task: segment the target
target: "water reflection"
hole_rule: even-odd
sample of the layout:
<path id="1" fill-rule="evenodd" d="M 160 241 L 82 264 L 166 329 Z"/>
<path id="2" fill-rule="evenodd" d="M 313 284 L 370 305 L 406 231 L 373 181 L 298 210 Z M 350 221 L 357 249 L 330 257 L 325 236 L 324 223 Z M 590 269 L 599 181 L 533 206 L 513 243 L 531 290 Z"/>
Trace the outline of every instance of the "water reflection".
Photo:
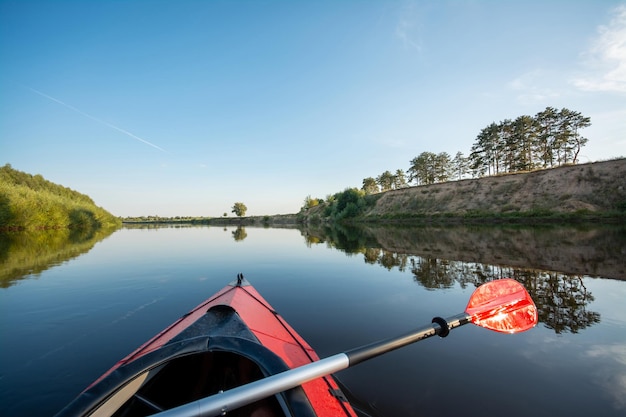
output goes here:
<path id="1" fill-rule="evenodd" d="M 623 282 L 589 276 L 623 278 L 624 234 L 615 237 L 609 229 L 551 229 L 383 228 L 286 231 L 247 227 L 245 241 L 233 243 L 235 226 L 139 225 L 116 233 L 80 260 L 41 272 L 42 279 L 0 290 L 0 306 L 5 317 L 0 322 L 0 349 L 4 360 L 0 366 L 0 415 L 25 416 L 53 414 L 111 365 L 224 284 L 224 280 L 243 269 L 262 292 L 322 356 L 403 332 L 426 322 L 435 314 L 459 312 L 475 285 L 509 275 L 528 287 L 538 306 L 542 323 L 538 329 L 512 337 L 494 336 L 488 332 L 464 330 L 443 341 L 434 341 L 396 351 L 338 375 L 353 394 L 387 416 L 480 414 L 518 416 L 533 414 L 579 416 L 623 416 L 626 402 L 626 326 L 624 304 L 626 288 Z M 21 250 L 0 238 L 0 269 L 18 263 L 17 258 L 47 256 L 48 265 L 64 262 L 44 253 L 57 237 L 43 232 Z M 456 392 L 455 402 L 445 400 L 448 392 Z M 489 390 L 488 409 L 485 413 L 485 386 Z M 314 249 L 307 251 L 300 233 Z"/>
<path id="2" fill-rule="evenodd" d="M 103 229 L 95 230 L 91 228 L 81 229 L 62 229 L 30 231 L 0 232 L 0 288 L 8 288 L 21 278 L 31 274 L 39 274 L 49 268 L 86 253 L 99 241 L 112 234 L 116 229 Z"/>
<path id="3" fill-rule="evenodd" d="M 233 237 L 236 242 L 243 241 L 247 236 L 247 234 L 244 226 L 238 226 L 232 233 Z"/>
<path id="4" fill-rule="evenodd" d="M 208 227 L 207 225 L 195 223 L 186 223 L 182 222 L 176 223 L 168 223 L 146 222 L 143 223 L 139 222 L 125 222 L 122 226 L 126 229 L 151 229 L 155 230 L 160 229 L 180 229 L 197 228 L 201 228 Z"/>
<path id="5" fill-rule="evenodd" d="M 484 264 L 557 271 L 569 274 L 595 276 L 626 280 L 626 263 L 622 262 L 626 254 L 626 227 L 597 227 L 585 228 L 563 227 L 461 227 L 425 227 L 341 226 L 332 227 L 308 228 L 301 230 L 307 245 L 325 243 L 329 246 L 351 254 L 364 253 L 367 262 L 380 264 L 386 267 L 400 267 L 404 261 L 400 255 L 416 255 L 423 258 L 450 259 Z M 377 248 L 383 252 L 376 253 Z"/>
<path id="6" fill-rule="evenodd" d="M 515 276 L 515 278 L 525 284 L 527 288 L 531 288 L 535 300 L 543 307 L 539 309 L 539 318 L 547 327 L 554 329 L 556 333 L 567 332 L 575 333 L 595 323 L 600 323 L 600 314 L 587 310 L 586 306 L 595 300 L 590 291 L 585 287 L 582 276 L 568 275 L 546 272 L 540 272 L 526 276 Z"/>
<path id="7" fill-rule="evenodd" d="M 362 254 L 366 263 L 412 273 L 414 280 L 426 289 L 434 290 L 451 288 L 455 285 L 476 287 L 488 281 L 509 276 L 524 284 L 535 301 L 539 310 L 539 318 L 543 325 L 557 333 L 576 333 L 600 321 L 600 314 L 588 309 L 594 298 L 584 285 L 583 277 L 597 275 L 607 278 L 625 279 L 623 257 L 626 252 L 625 235 L 623 229 L 594 228 L 590 229 L 560 228 L 470 228 L 466 227 L 426 228 L 353 227 L 355 226 L 302 230 L 307 245 L 324 244 L 351 254 Z"/>

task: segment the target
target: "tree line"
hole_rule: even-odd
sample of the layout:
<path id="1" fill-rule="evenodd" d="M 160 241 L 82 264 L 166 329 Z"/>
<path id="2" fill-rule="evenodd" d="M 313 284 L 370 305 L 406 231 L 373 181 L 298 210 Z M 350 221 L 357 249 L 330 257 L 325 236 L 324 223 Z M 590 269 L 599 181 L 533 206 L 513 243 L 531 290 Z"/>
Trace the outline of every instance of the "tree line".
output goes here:
<path id="1" fill-rule="evenodd" d="M 590 118 L 584 116 L 579 112 L 564 108 L 559 111 L 551 106 L 533 116 L 523 115 L 513 120 L 509 119 L 492 123 L 480 131 L 471 147 L 469 157 L 458 151 L 454 157 L 446 152 L 436 153 L 426 151 L 411 160 L 409 168 L 406 173 L 400 168 L 393 173 L 386 171 L 376 177 L 368 177 L 363 180 L 361 189 L 368 194 L 406 187 L 413 182 L 417 185 L 430 184 L 469 177 L 476 178 L 489 175 L 527 171 L 577 163 L 581 148 L 587 144 L 588 139 L 582 136 L 580 130 L 591 125 Z"/>

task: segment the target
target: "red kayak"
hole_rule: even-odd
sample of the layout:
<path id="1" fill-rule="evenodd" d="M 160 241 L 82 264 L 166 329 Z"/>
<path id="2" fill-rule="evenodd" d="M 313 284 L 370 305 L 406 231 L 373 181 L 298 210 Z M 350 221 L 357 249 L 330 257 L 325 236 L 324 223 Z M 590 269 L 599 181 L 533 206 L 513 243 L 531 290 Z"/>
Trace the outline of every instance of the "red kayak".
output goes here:
<path id="1" fill-rule="evenodd" d="M 519 333 L 533 328 L 538 322 L 537 308 L 523 285 L 512 279 L 502 279 L 484 283 L 473 292 L 464 312 L 447 318 L 433 317 L 431 324 L 394 337 L 378 341 L 321 359 L 307 343 L 274 310 L 240 274 L 238 279 L 190 312 L 118 363 L 63 410 L 57 416 L 107 416 L 122 417 L 156 415 L 160 417 L 264 416 L 346 416 L 357 417 L 354 409 L 346 400 L 331 374 L 416 342 L 435 336 L 446 337 L 451 330 L 469 323 L 501 333 Z"/>
<path id="2" fill-rule="evenodd" d="M 240 274 L 237 279 L 171 325 L 118 363 L 90 386 L 57 415 L 60 416 L 147 416 L 173 409 L 230 389 L 317 361 L 319 357 L 309 345 Z M 332 376 L 324 376 L 236 409 L 224 411 L 227 416 L 356 416 L 355 412 L 342 393 Z"/>

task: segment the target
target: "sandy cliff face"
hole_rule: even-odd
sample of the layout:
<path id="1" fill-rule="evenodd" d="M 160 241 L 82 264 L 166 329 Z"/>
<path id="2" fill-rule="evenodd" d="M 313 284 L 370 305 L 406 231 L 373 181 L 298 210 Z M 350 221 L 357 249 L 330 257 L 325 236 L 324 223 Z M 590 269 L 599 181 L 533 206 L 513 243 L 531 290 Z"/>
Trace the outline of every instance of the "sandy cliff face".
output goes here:
<path id="1" fill-rule="evenodd" d="M 387 192 L 381 195 L 375 206 L 366 212 L 365 216 L 375 216 L 401 214 L 406 215 L 435 215 L 439 214 L 466 215 L 473 212 L 480 213 L 507 213 L 540 211 L 561 212 L 575 212 L 579 211 L 600 212 L 615 210 L 626 204 L 626 159 L 615 160 L 561 167 L 527 173 L 513 174 L 413 187 Z"/>

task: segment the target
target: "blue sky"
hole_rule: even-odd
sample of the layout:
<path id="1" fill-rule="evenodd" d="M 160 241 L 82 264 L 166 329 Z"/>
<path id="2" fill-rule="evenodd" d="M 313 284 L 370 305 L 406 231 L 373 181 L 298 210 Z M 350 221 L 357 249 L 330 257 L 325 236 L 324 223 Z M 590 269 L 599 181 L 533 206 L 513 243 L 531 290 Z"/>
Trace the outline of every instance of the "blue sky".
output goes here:
<path id="1" fill-rule="evenodd" d="M 410 160 L 425 151 L 468 154 L 480 130 L 490 123 L 538 113 L 548 106 L 575 110 L 591 118 L 592 125 L 581 133 L 590 140 L 580 155 L 581 163 L 626 156 L 626 1 L 559 0 L 545 1 L 236 1 L 0 1 L 0 162 L 82 192 L 116 216 L 220 216 L 239 200 L 247 204 L 249 215 L 297 213 L 307 195 L 323 198 L 348 187 L 361 187 L 363 178 L 410 167 Z"/>

